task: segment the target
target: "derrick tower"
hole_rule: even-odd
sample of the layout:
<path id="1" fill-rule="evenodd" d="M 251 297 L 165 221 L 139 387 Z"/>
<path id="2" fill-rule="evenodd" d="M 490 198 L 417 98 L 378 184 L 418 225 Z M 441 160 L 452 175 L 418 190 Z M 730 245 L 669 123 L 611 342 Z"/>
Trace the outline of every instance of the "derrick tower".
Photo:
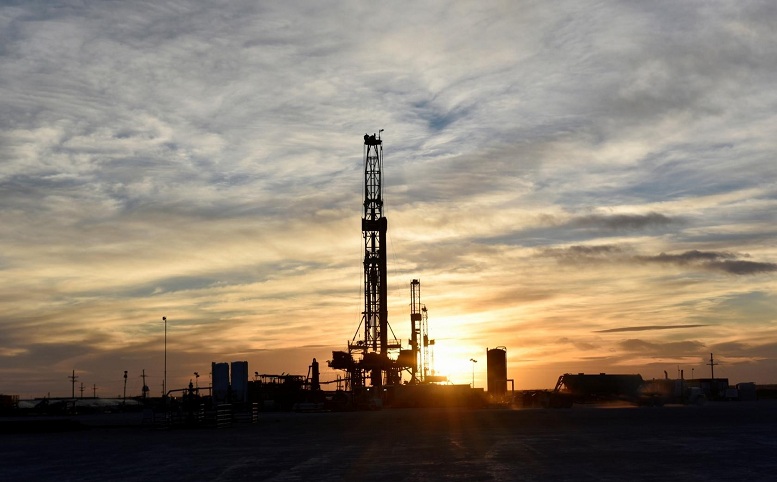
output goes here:
<path id="1" fill-rule="evenodd" d="M 430 345 L 434 345 L 434 340 L 430 340 L 428 334 L 428 312 L 426 306 L 422 304 L 421 308 L 422 316 L 422 328 L 421 332 L 422 352 L 421 350 L 422 366 L 421 371 L 423 381 L 428 381 L 432 364 L 429 349 Z"/>
<path id="2" fill-rule="evenodd" d="M 411 338 L 410 342 L 413 358 L 413 364 L 411 368 L 411 382 L 417 382 L 421 381 L 424 372 L 423 368 L 424 364 L 423 350 L 421 350 L 419 344 L 422 343 L 423 331 L 423 320 L 420 299 L 420 280 L 414 279 L 410 283 L 411 305 L 411 311 L 410 315 L 411 325 Z"/>
<path id="3" fill-rule="evenodd" d="M 425 381 L 429 374 L 431 364 L 429 350 L 430 344 L 434 344 L 434 340 L 429 340 L 428 331 L 428 314 L 426 306 L 421 303 L 420 298 L 420 281 L 417 279 L 413 279 L 410 284 L 411 304 L 411 311 L 410 315 L 411 323 L 411 338 L 410 343 L 412 352 L 413 362 L 411 366 L 411 382 L 420 382 Z"/>
<path id="4" fill-rule="evenodd" d="M 359 335 L 358 329 L 349 345 L 349 353 L 361 355 L 361 369 L 357 378 L 365 376 L 368 371 L 373 388 L 383 385 L 383 374 L 387 373 L 386 382 L 390 384 L 398 382 L 399 374 L 395 365 L 388 357 L 389 351 L 400 347 L 398 340 L 389 340 L 388 334 L 389 330 L 387 303 L 387 220 L 384 216 L 382 189 L 383 148 L 380 136 L 381 129 L 378 134 L 364 135 L 364 193 L 362 227 L 364 246 L 363 271 L 364 291 L 364 307 L 360 326 L 363 330 L 361 340 L 356 339 Z M 354 379 L 353 373 L 351 383 L 354 388 L 365 385 L 365 380 Z"/>

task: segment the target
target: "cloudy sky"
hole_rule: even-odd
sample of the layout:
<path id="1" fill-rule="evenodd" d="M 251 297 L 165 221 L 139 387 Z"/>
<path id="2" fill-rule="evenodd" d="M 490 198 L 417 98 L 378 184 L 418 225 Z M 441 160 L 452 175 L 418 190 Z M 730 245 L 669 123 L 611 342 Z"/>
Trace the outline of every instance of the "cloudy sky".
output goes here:
<path id="1" fill-rule="evenodd" d="M 128 394 L 140 394 L 142 369 L 154 394 L 161 392 L 166 315 L 169 386 L 183 387 L 197 370 L 206 378 L 212 361 L 248 360 L 250 372 L 306 374 L 313 356 L 323 364 L 357 332 L 363 302 L 361 217 L 363 135 L 384 129 L 385 199 L 389 230 L 389 322 L 397 338 L 409 339 L 410 280 L 421 279 L 421 300 L 428 308 L 436 371 L 459 383 L 469 383 L 475 357 L 475 385 L 485 384 L 485 348 L 505 345 L 515 388 L 550 388 L 562 372 L 640 373 L 645 377 L 709 375 L 708 354 L 715 353 L 715 374 L 733 381 L 777 382 L 777 256 L 775 214 L 777 206 L 777 4 L 771 1 L 565 1 L 422 2 L 102 1 L 0 2 L 0 392 L 26 396 L 69 395 L 72 369 L 91 395 L 114 396 L 121 392 L 124 370 L 129 371 Z"/>

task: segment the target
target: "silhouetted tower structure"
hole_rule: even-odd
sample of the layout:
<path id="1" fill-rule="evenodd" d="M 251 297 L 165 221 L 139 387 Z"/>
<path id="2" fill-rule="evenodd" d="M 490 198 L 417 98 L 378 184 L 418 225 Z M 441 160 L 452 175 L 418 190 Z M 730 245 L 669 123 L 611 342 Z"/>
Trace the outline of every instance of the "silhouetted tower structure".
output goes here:
<path id="1" fill-rule="evenodd" d="M 72 391 L 71 394 L 71 398 L 75 399 L 75 385 L 76 381 L 79 377 L 75 375 L 75 371 L 73 369 L 72 374 L 72 375 L 67 377 L 71 380 L 71 387 Z"/>
<path id="2" fill-rule="evenodd" d="M 411 338 L 410 343 L 413 356 L 413 364 L 411 367 L 411 382 L 418 382 L 422 380 L 424 371 L 423 355 L 423 351 L 419 346 L 423 344 L 423 319 L 421 310 L 420 293 L 420 280 L 414 279 L 410 282 L 411 306 L 410 318 L 411 324 Z"/>
<path id="3" fill-rule="evenodd" d="M 706 364 L 709 366 L 710 366 L 711 372 L 711 379 L 715 380 L 714 379 L 714 366 L 718 365 L 718 363 L 714 362 L 713 353 L 710 353 L 710 359 L 709 363 Z"/>
<path id="4" fill-rule="evenodd" d="M 420 298 L 420 280 L 414 279 L 410 283 L 411 299 L 411 338 L 410 342 L 413 355 L 414 364 L 411 368 L 411 382 L 417 382 L 424 381 L 429 374 L 430 366 L 430 359 L 429 350 L 430 342 L 428 334 L 428 314 L 426 306 L 421 303 Z"/>
<path id="5" fill-rule="evenodd" d="M 421 334 L 422 352 L 421 350 L 422 364 L 421 371 L 424 382 L 429 375 L 430 368 L 432 363 L 429 352 L 429 346 L 434 344 L 434 340 L 429 340 L 428 331 L 428 312 L 425 305 L 421 305 L 422 320 L 421 321 L 422 325 Z"/>
<path id="6" fill-rule="evenodd" d="M 359 334 L 358 330 L 349 346 L 349 352 L 361 354 L 361 374 L 351 373 L 351 387 L 355 389 L 364 385 L 366 380 L 360 379 L 368 371 L 372 387 L 380 387 L 383 383 L 383 374 L 387 373 L 387 380 L 389 384 L 397 382 L 398 375 L 388 357 L 389 350 L 399 348 L 399 342 L 388 339 L 387 280 L 387 221 L 383 213 L 382 177 L 383 157 L 383 148 L 380 136 L 381 129 L 377 135 L 364 135 L 364 193 L 362 227 L 364 246 L 363 271 L 364 279 L 364 306 L 360 327 L 363 327 L 363 339 L 355 340 Z"/>

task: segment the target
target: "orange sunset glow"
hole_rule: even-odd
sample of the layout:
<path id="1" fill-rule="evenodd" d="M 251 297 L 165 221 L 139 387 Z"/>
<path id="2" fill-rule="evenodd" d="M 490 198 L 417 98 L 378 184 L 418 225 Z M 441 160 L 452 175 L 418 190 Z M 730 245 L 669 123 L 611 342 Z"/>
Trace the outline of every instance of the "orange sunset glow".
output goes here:
<path id="1" fill-rule="evenodd" d="M 455 383 L 486 385 L 486 348 L 507 347 L 508 375 L 517 389 L 550 388 L 561 373 L 639 373 L 645 378 L 708 376 L 710 352 L 716 357 L 715 374 L 735 382 L 777 383 L 777 162 L 774 18 L 732 1 L 695 10 L 679 4 L 575 2 L 563 6 L 544 2 L 383 4 L 373 7 L 339 2 L 330 7 L 239 1 L 221 5 L 143 2 L 111 2 L 56 7 L 43 2 L 0 7 L 0 230 L 0 392 L 30 397 L 70 394 L 70 373 L 99 395 L 119 394 L 128 370 L 127 396 L 140 394 L 144 369 L 153 395 L 162 391 L 166 315 L 168 387 L 185 387 L 195 372 L 208 373 L 212 362 L 248 360 L 250 372 L 306 374 L 313 357 L 321 363 L 323 381 L 340 375 L 325 366 L 333 350 L 343 350 L 358 329 L 363 308 L 363 135 L 383 129 L 385 215 L 388 220 L 388 310 L 392 336 L 409 343 L 410 280 L 421 280 L 421 301 L 428 309 L 435 372 Z"/>

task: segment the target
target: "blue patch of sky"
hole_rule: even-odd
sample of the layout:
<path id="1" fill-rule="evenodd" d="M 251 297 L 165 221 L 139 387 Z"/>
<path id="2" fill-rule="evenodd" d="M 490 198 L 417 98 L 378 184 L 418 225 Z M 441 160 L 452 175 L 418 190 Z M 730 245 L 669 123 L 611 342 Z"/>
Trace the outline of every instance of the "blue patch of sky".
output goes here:
<path id="1" fill-rule="evenodd" d="M 555 226 L 537 227 L 514 231 L 497 236 L 478 238 L 473 241 L 491 245 L 514 245 L 531 247 L 574 243 L 584 243 L 588 241 L 621 236 L 625 233 L 645 233 L 656 236 L 668 233 L 674 233 L 677 229 L 675 220 L 671 218 L 659 218 L 655 221 L 643 216 L 636 216 L 632 221 L 626 216 L 604 216 L 595 218 L 579 217 L 562 224 Z"/>
<path id="2" fill-rule="evenodd" d="M 458 120 L 468 115 L 472 108 L 469 107 L 459 107 L 448 110 L 441 109 L 435 106 L 429 101 L 418 101 L 411 106 L 418 112 L 419 117 L 425 121 L 431 131 L 440 132 Z"/>
<path id="3" fill-rule="evenodd" d="M 627 183 L 598 184 L 590 189 L 580 190 L 566 190 L 558 194 L 557 202 L 563 205 L 573 206 L 588 205 L 610 205 L 614 203 L 632 203 L 636 200 L 649 203 L 682 199 L 692 196 L 702 196 L 741 190 L 752 187 L 754 183 L 752 177 L 734 174 L 735 170 L 722 171 L 720 176 L 715 176 L 703 168 L 703 163 L 683 160 L 674 160 L 646 169 L 644 164 L 628 167 L 624 171 L 634 182 Z M 613 176 L 618 175 L 617 170 L 611 169 L 606 174 Z"/>
<path id="4" fill-rule="evenodd" d="M 737 249 L 745 249 L 749 246 L 767 244 L 771 244 L 777 235 L 777 228 L 771 229 L 762 229 L 759 233 L 747 232 L 738 232 L 726 233 L 714 232 L 710 233 L 701 231 L 699 234 L 691 234 L 683 233 L 682 240 L 687 243 L 691 243 L 708 244 L 713 242 L 723 246 L 737 246 Z"/>
<path id="5" fill-rule="evenodd" d="M 530 247 L 553 246 L 560 244 L 572 244 L 583 243 L 592 239 L 598 239 L 623 235 L 619 231 L 605 230 L 579 229 L 571 228 L 567 225 L 562 226 L 534 228 L 510 232 L 497 236 L 475 238 L 473 241 L 481 244 L 492 245 L 504 245 Z"/>
<path id="6" fill-rule="evenodd" d="M 68 175 L 64 175 L 58 171 L 48 169 L 33 176 L 25 174 L 13 175 L 0 183 L 0 198 L 4 198 L 9 202 L 15 199 L 52 194 L 55 194 L 63 190 L 69 190 L 83 186 L 88 180 Z M 8 206 L 4 200 L 4 207 Z"/>
<path id="7" fill-rule="evenodd" d="M 123 290 L 120 294 L 133 297 L 166 294 L 174 292 L 217 288 L 221 288 L 267 282 L 287 276 L 300 275 L 306 272 L 327 269 L 327 265 L 323 263 L 307 263 L 285 262 L 272 264 L 247 266 L 234 269 L 235 270 L 209 274 L 205 276 L 176 276 L 154 281 Z M 297 295 L 290 292 L 287 296 L 292 297 Z M 286 295 L 273 296 L 280 298 Z"/>
<path id="8" fill-rule="evenodd" d="M 744 323 L 761 324 L 765 322 L 770 322 L 774 320 L 774 315 L 777 310 L 777 295 L 762 291 L 753 291 L 751 292 L 731 295 L 723 299 L 718 305 L 719 311 L 736 316 L 736 321 Z"/>

